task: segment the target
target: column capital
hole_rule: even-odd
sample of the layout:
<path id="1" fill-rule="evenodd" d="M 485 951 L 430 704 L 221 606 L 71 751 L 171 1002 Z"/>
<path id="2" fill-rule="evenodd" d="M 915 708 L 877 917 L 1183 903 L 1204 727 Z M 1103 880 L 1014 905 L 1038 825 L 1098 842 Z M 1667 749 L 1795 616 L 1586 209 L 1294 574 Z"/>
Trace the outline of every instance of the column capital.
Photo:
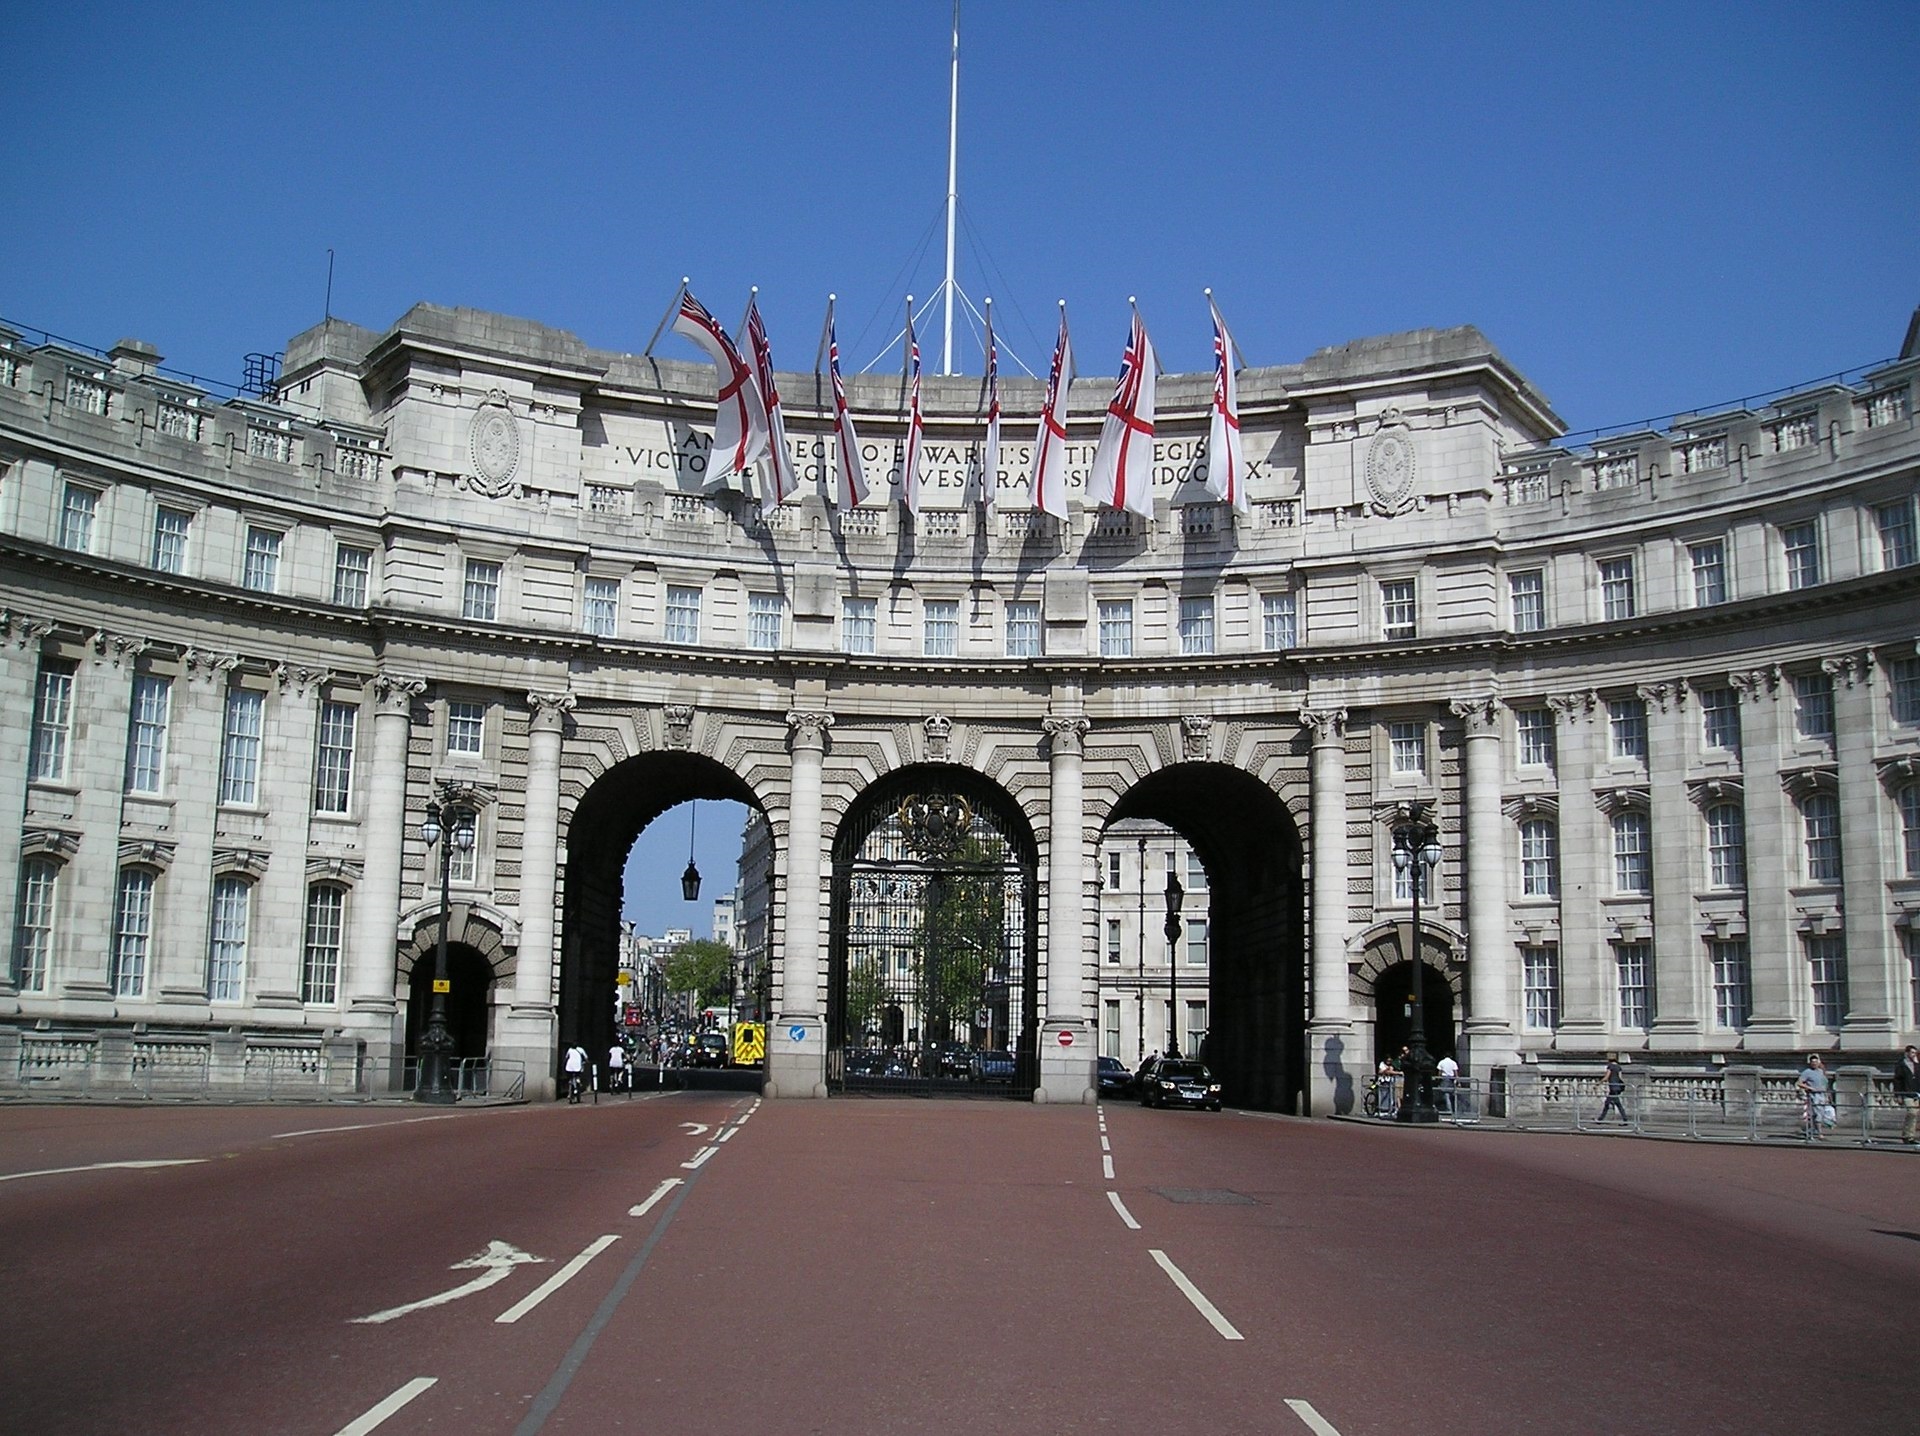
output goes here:
<path id="1" fill-rule="evenodd" d="M 423 677 L 382 669 L 374 677 L 371 685 L 375 696 L 377 712 L 410 717 L 413 700 L 425 693 L 426 683 Z"/>
<path id="2" fill-rule="evenodd" d="M 1575 723 L 1592 719 L 1600 708 L 1600 699 L 1593 689 L 1571 693 L 1549 696 L 1546 700 L 1547 707 L 1555 714 L 1556 721 L 1560 726 L 1569 727 Z"/>
<path id="3" fill-rule="evenodd" d="M 242 662 L 238 655 L 188 647 L 181 654 L 182 668 L 189 681 L 210 684 L 224 684 L 228 674 Z"/>
<path id="4" fill-rule="evenodd" d="M 272 672 L 277 684 L 282 691 L 291 689 L 297 697 L 304 697 L 310 692 L 317 691 L 334 678 L 330 670 L 304 665 L 293 665 L 282 662 L 275 665 Z"/>
<path id="5" fill-rule="evenodd" d="M 1863 650 L 1821 659 L 1821 669 L 1831 677 L 1840 680 L 1848 689 L 1868 679 L 1873 665 L 1871 650 Z"/>
<path id="6" fill-rule="evenodd" d="M 55 625 L 52 621 L 25 614 L 15 610 L 0 610 L 0 637 L 10 640 L 14 647 L 22 650 L 35 647 L 53 630 Z"/>
<path id="7" fill-rule="evenodd" d="M 1783 680 L 1783 672 L 1778 664 L 1770 667 L 1729 673 L 1728 682 L 1735 692 L 1748 701 L 1757 703 L 1764 698 L 1777 696 Z"/>
<path id="8" fill-rule="evenodd" d="M 1449 712 L 1464 723 L 1467 738 L 1498 736 L 1498 702 L 1495 696 L 1488 694 L 1453 700 L 1449 704 Z"/>
<path id="9" fill-rule="evenodd" d="M 1303 726 L 1310 730 L 1313 744 L 1319 746 L 1343 742 L 1348 713 L 1345 706 L 1315 709 L 1304 708 L 1300 710 L 1300 720 Z"/>
<path id="10" fill-rule="evenodd" d="M 1042 719 L 1042 726 L 1047 738 L 1052 756 L 1077 755 L 1083 752 L 1085 734 L 1090 730 L 1090 721 L 1083 716 L 1071 715 L 1049 715 Z"/>
<path id="11" fill-rule="evenodd" d="M 103 629 L 94 631 L 89 637 L 89 647 L 96 661 L 117 668 L 136 659 L 149 646 L 147 640 L 131 636 L 109 632 Z"/>
<path id="12" fill-rule="evenodd" d="M 557 732 L 563 729 L 566 716 L 575 710 L 577 697 L 571 691 L 541 692 L 531 690 L 526 694 L 530 712 L 530 729 L 541 732 Z"/>
<path id="13" fill-rule="evenodd" d="M 790 750 L 820 752 L 824 751 L 828 732 L 834 723 L 833 714 L 818 710 L 790 710 L 786 716 L 789 732 Z"/>

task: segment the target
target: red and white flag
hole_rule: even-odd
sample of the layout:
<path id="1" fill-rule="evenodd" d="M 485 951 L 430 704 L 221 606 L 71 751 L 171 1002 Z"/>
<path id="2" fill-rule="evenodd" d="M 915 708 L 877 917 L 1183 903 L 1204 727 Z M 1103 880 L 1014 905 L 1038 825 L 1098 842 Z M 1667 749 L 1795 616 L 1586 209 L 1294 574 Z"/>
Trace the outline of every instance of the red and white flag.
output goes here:
<path id="1" fill-rule="evenodd" d="M 1001 412 L 997 373 L 997 344 L 992 330 L 991 303 L 989 299 L 986 326 L 986 365 L 987 421 L 985 438 L 979 453 L 974 499 L 983 505 L 987 513 L 992 514 L 996 503 L 999 462 Z"/>
<path id="2" fill-rule="evenodd" d="M 835 504 L 843 512 L 853 510 L 867 498 L 868 489 L 859 442 L 847 401 L 840 366 L 839 352 L 830 303 L 828 322 L 830 372 L 835 404 L 836 466 Z"/>
<path id="3" fill-rule="evenodd" d="M 910 354 L 911 377 L 909 422 L 901 481 L 902 499 L 907 509 L 917 517 L 920 512 L 922 452 L 924 441 L 924 429 L 921 405 L 921 356 L 914 327 L 911 300 L 909 296 L 907 318 L 907 338 Z"/>
<path id="4" fill-rule="evenodd" d="M 727 332 L 688 290 L 683 292 L 673 329 L 707 353 L 719 370 L 719 387 L 716 398 L 715 431 L 708 476 L 710 480 L 745 471 L 748 466 L 767 453 L 769 439 L 765 407 L 752 374 Z"/>
<path id="5" fill-rule="evenodd" d="M 795 494 L 798 487 L 798 478 L 787 443 L 782 412 L 767 335 L 758 309 L 757 293 L 750 299 L 746 330 L 753 356 L 756 383 L 764 405 L 768 431 L 767 462 L 772 482 L 764 498 L 777 505 Z"/>
<path id="6" fill-rule="evenodd" d="M 1061 519 L 1067 516 L 1066 489 L 1066 435 L 1065 418 L 1072 363 L 1071 348 L 1064 301 L 1061 305 L 1060 328 L 1052 361 L 1044 404 L 1035 441 L 1031 493 L 1033 508 Z"/>
<path id="7" fill-rule="evenodd" d="M 1249 512 L 1250 502 L 1246 487 L 1238 408 L 1233 341 L 1208 290 L 1209 305 L 1214 331 L 1215 371 L 1207 455 L 1208 471 L 1206 489 L 1240 513 Z"/>
<path id="8" fill-rule="evenodd" d="M 1119 376 L 1096 449 L 1087 495 L 1092 502 L 1153 517 L 1152 472 L 1157 368 L 1154 353 L 1143 322 L 1136 310 L 1133 316 Z"/>

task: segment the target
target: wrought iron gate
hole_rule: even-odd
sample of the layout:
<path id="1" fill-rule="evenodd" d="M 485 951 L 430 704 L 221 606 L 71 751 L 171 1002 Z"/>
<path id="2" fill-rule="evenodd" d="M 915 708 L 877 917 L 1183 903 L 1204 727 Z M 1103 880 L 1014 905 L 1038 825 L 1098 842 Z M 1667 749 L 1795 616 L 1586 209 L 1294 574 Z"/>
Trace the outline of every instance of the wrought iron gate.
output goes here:
<path id="1" fill-rule="evenodd" d="M 969 795 L 947 784 L 925 783 L 876 798 L 864 826 L 857 821 L 836 845 L 828 1016 L 828 1081 L 833 1090 L 964 1096 L 988 1095 L 1031 1096 L 1037 1072 L 1034 954 L 1037 934 L 1036 855 L 983 794 Z"/>

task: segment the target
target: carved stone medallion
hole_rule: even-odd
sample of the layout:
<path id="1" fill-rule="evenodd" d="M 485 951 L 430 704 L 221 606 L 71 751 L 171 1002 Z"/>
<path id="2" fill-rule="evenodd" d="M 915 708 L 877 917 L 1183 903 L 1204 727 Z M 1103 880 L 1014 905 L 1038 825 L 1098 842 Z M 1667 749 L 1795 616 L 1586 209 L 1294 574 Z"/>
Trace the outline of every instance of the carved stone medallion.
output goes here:
<path id="1" fill-rule="evenodd" d="M 496 390 L 475 413 L 470 427 L 469 444 L 476 489 L 492 497 L 506 492 L 517 468 L 520 452 L 520 442 L 517 427 L 503 395 Z"/>
<path id="2" fill-rule="evenodd" d="M 1365 479 L 1375 512 L 1383 516 L 1392 516 L 1406 511 L 1414 504 L 1415 448 L 1408 431 L 1397 410 L 1389 409 L 1383 414 L 1380 428 L 1369 444 L 1365 462 Z"/>

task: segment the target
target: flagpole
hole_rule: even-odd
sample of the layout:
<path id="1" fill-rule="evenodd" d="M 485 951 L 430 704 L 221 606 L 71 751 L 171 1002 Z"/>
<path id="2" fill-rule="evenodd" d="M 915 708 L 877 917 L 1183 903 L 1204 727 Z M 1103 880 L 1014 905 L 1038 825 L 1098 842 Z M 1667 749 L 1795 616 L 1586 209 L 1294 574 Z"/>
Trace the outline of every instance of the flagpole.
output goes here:
<path id="1" fill-rule="evenodd" d="M 832 330 L 835 303 L 837 296 L 830 292 L 828 307 L 822 329 L 813 372 L 817 378 L 821 372 L 821 364 L 828 351 L 830 334 Z"/>
<path id="2" fill-rule="evenodd" d="M 1250 367 L 1246 358 L 1237 341 L 1228 329 L 1227 334 L 1233 350 L 1234 355 L 1238 362 L 1238 367 L 1243 369 Z M 1210 311 L 1210 317 L 1218 318 L 1218 311 L 1213 299 L 1213 290 L 1208 286 L 1203 292 L 1209 303 Z"/>
<path id="3" fill-rule="evenodd" d="M 952 354 L 955 275 L 955 238 L 957 199 L 957 130 L 958 94 L 959 0 L 954 0 L 953 13 L 950 98 L 949 159 L 947 201 L 944 293 L 945 305 L 942 373 L 947 375 L 953 374 Z"/>
<path id="4" fill-rule="evenodd" d="M 652 348 L 670 321 L 677 312 L 690 284 L 690 276 L 683 276 L 670 304 L 642 352 L 642 357 L 650 356 Z"/>

